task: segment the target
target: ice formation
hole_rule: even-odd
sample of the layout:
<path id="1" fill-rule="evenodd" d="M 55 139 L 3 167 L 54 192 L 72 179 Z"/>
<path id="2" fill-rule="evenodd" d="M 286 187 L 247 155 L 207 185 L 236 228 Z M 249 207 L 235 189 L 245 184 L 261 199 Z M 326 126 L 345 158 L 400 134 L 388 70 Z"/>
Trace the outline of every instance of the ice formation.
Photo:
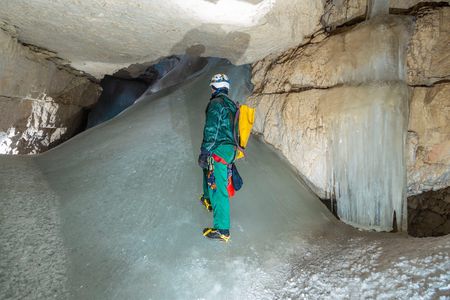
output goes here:
<path id="1" fill-rule="evenodd" d="M 400 82 L 387 85 L 383 84 L 366 85 L 355 88 L 348 88 L 346 93 L 339 95 L 345 100 L 339 102 L 339 107 L 333 106 L 321 109 L 332 110 L 327 121 L 330 129 L 328 133 L 328 169 L 329 182 L 331 196 L 337 199 L 338 216 L 345 222 L 360 228 L 382 231 L 391 231 L 394 227 L 399 230 L 406 228 L 406 164 L 404 156 L 408 119 L 408 110 L 409 88 L 406 84 Z M 396 223 L 393 223 L 395 213 Z M 330 106 L 331 102 L 324 104 Z"/>
<path id="2" fill-rule="evenodd" d="M 390 0 L 368 0 L 368 12 L 367 16 L 368 18 L 372 18 L 376 16 L 384 15 L 388 15 L 389 13 Z"/>
<path id="3" fill-rule="evenodd" d="M 337 201 L 338 215 L 343 221 L 357 227 L 382 231 L 407 230 L 406 191 L 406 165 L 405 148 L 408 122 L 410 91 L 405 81 L 407 37 L 410 35 L 409 20 L 392 17 L 391 21 L 407 24 L 394 31 L 398 39 L 386 39 L 380 45 L 378 55 L 373 57 L 366 63 L 373 66 L 375 71 L 368 76 L 375 76 L 355 89 L 355 94 L 337 95 L 341 100 L 339 107 L 334 107 L 336 114 L 329 125 L 328 144 L 328 172 L 330 191 Z M 379 14 L 386 13 L 387 1 L 372 1 L 372 9 Z M 388 76 L 384 79 L 381 72 L 376 72 L 378 66 L 385 70 L 387 61 L 394 72 L 387 72 Z M 383 25 L 384 19 L 374 19 L 367 22 L 368 27 Z M 392 74 L 397 74 L 397 78 L 392 78 Z M 359 53 L 365 53 L 362 48 Z"/>

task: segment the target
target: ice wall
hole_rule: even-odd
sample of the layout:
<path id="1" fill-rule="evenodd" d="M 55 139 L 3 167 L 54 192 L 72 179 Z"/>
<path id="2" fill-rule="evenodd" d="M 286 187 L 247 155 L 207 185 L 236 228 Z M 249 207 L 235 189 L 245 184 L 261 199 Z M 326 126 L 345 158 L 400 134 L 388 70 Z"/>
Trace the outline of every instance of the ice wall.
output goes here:
<path id="1" fill-rule="evenodd" d="M 205 67 L 207 63 L 207 59 L 194 54 L 192 55 L 186 54 L 179 57 L 179 62 L 172 68 L 168 72 L 164 72 L 162 77 L 150 86 L 149 90 L 146 94 L 148 95 L 157 92 L 161 90 L 181 83 L 199 74 L 200 71 Z"/>
<path id="2" fill-rule="evenodd" d="M 88 117 L 87 128 L 90 128 L 106 121 L 112 118 L 134 103 L 148 88 L 148 84 L 144 82 L 135 80 L 130 80 L 112 77 L 113 76 L 105 76 L 101 83 L 103 90 L 102 94 L 92 110 L 90 112 Z"/>
<path id="3" fill-rule="evenodd" d="M 180 56 L 172 56 L 161 60 L 157 63 L 146 68 L 145 64 L 141 65 L 138 64 L 129 66 L 127 69 L 122 69 L 113 76 L 105 76 L 101 83 L 103 90 L 101 97 L 89 114 L 87 128 L 91 128 L 112 118 L 120 113 L 140 99 L 145 94 L 147 96 L 158 92 L 164 89 L 184 82 L 200 74 L 207 63 L 207 59 L 196 55 L 185 54 Z"/>

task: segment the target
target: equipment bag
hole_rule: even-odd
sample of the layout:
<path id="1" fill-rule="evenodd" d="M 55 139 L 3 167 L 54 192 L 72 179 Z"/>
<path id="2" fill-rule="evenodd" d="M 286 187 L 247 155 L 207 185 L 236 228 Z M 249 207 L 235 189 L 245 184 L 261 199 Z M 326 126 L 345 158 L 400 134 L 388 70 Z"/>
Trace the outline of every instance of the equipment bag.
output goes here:
<path id="1" fill-rule="evenodd" d="M 239 191 L 242 188 L 243 184 L 243 180 L 240 175 L 235 164 L 233 163 L 231 166 L 231 177 L 233 186 L 235 191 Z"/>
<path id="2" fill-rule="evenodd" d="M 235 120 L 235 131 L 234 135 L 235 141 L 237 145 L 237 152 L 236 159 L 244 158 L 245 154 L 245 149 L 247 145 L 255 119 L 255 109 L 250 107 L 246 105 L 238 105 L 238 109 L 236 113 Z"/>

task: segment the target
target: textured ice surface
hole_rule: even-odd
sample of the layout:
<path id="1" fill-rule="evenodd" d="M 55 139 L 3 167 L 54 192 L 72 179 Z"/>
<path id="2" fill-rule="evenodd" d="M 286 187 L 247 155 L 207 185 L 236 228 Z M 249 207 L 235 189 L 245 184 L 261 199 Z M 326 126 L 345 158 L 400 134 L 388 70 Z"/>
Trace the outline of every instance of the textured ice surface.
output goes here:
<path id="1" fill-rule="evenodd" d="M 61 226 L 58 209 L 59 198 L 30 157 L 9 157 L 0 155 L 0 293 L 0 299 L 63 299 L 67 292 L 66 253 L 63 238 L 60 232 Z"/>
<path id="2" fill-rule="evenodd" d="M 249 69 L 219 63 L 210 67 L 203 75 L 181 85 L 148 97 L 120 115 L 33 159 L 0 157 L 1 222 L 0 227 L 1 245 L 13 244 L 0 252 L 0 295 L 7 299 L 49 299 L 48 291 L 55 291 L 58 299 L 64 298 L 65 284 L 70 299 L 186 299 L 369 298 L 378 297 L 408 299 L 412 297 L 428 299 L 449 293 L 450 237 L 418 240 L 399 235 L 380 234 L 359 232 L 335 220 L 321 203 L 297 178 L 291 168 L 268 147 L 254 138 L 250 141 L 248 159 L 238 164 L 246 184 L 232 201 L 232 240 L 227 244 L 211 241 L 202 237 L 201 230 L 212 223 L 211 215 L 199 204 L 198 197 L 201 191 L 201 172 L 196 164 L 204 118 L 204 110 L 209 98 L 209 78 L 216 72 L 228 72 L 234 86 L 243 86 L 234 92 L 237 99 L 243 99 L 248 92 L 244 79 L 249 77 Z M 25 228 L 35 233 L 34 237 L 47 233 L 50 239 L 36 239 L 40 244 L 28 250 L 30 240 L 22 239 Z M 30 253 L 34 258 L 45 257 L 35 269 L 21 261 Z M 15 218 L 11 211 L 24 211 L 25 220 Z M 24 202 L 39 210 L 24 210 L 21 206 Z M 54 227 L 36 226 L 42 223 L 58 224 Z M 56 209 L 58 216 L 44 217 Z M 62 239 L 64 248 L 57 247 Z"/>

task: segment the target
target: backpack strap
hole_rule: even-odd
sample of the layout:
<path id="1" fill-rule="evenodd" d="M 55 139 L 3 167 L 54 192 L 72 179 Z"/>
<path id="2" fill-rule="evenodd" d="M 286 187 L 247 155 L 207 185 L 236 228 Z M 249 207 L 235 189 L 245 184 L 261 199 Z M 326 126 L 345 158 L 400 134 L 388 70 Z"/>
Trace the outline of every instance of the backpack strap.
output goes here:
<path id="1" fill-rule="evenodd" d="M 239 121 L 240 111 L 240 105 L 238 101 L 236 104 L 237 108 L 236 115 L 235 113 L 235 118 L 233 126 L 233 134 L 236 145 L 239 151 L 240 151 L 245 154 L 245 149 L 240 146 L 237 130 L 238 132 L 239 128 L 236 128 L 236 123 L 237 125 Z"/>

